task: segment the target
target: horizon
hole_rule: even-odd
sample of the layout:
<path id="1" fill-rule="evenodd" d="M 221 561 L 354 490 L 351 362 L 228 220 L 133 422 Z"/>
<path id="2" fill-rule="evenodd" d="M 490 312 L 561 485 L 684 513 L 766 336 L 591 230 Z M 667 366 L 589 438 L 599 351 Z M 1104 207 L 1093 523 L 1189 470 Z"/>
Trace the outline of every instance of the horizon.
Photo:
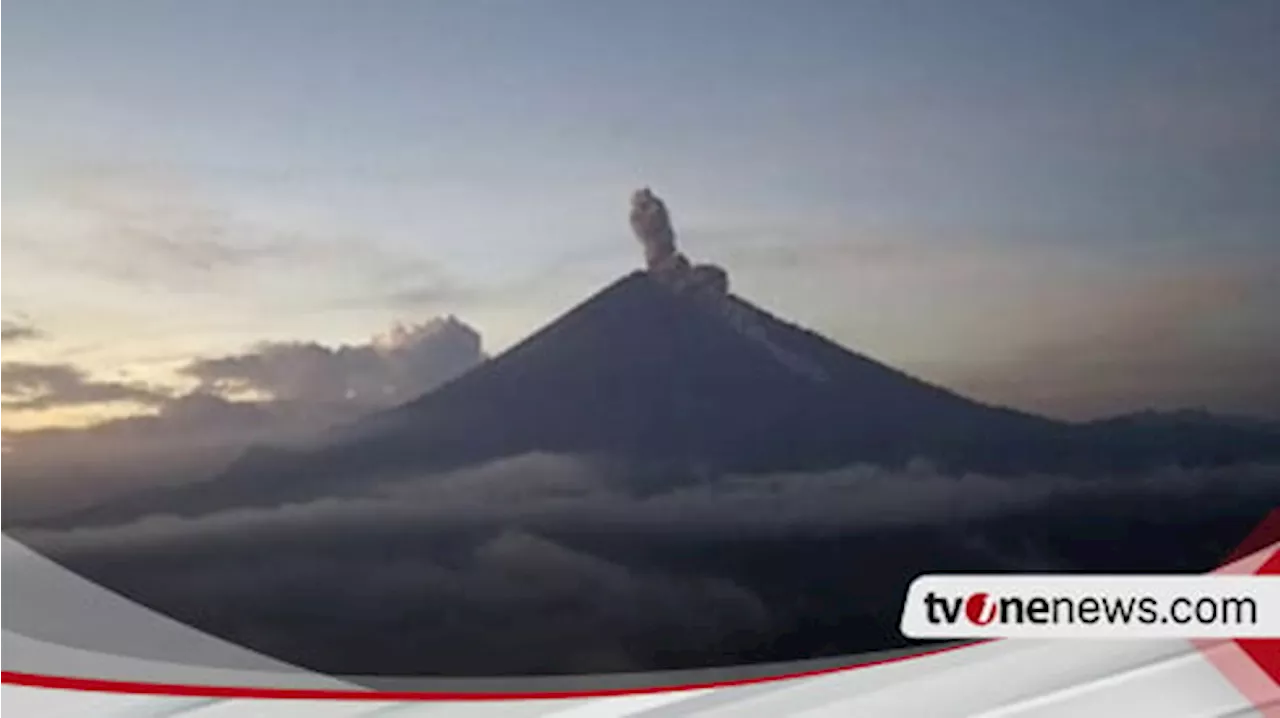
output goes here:
<path id="1" fill-rule="evenodd" d="M 1280 419 L 1280 321 L 1277 177 L 1280 88 L 1269 78 L 1280 52 L 1267 38 L 1280 12 L 1266 3 L 1107 6 L 985 2 L 958 15 L 879 4 L 614 6 L 561 2 L 528 8 L 386 2 L 367 12 L 333 4 L 180 6 L 170 3 L 97 3 L 10 3 L 6 195 L 2 201 L 11 262 L 4 271 L 5 435 L 173 410 L 184 392 L 198 389 L 231 399 L 341 402 L 398 372 L 388 396 L 404 397 L 408 375 L 433 386 L 434 370 L 405 375 L 405 356 L 370 339 L 403 322 L 399 341 L 465 364 L 470 338 L 446 345 L 412 334 L 417 324 L 451 314 L 479 333 L 485 354 L 496 355 L 643 262 L 625 225 L 628 193 L 649 183 L 669 204 L 683 252 L 728 269 L 732 292 L 847 348 L 979 400 L 1067 420 L 1186 408 Z M 303 369 L 344 385 L 350 397 L 289 376 Z"/>

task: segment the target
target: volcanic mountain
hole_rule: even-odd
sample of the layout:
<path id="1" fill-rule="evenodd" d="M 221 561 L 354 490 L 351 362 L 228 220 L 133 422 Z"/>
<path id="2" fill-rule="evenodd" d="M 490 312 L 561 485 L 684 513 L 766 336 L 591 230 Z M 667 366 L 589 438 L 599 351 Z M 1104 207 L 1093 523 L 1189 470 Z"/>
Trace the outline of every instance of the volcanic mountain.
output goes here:
<path id="1" fill-rule="evenodd" d="M 977 402 L 917 379 L 775 317 L 728 291 L 728 273 L 715 265 L 694 265 L 679 251 L 667 206 L 647 188 L 633 194 L 630 224 L 644 248 L 647 269 L 623 277 L 505 353 L 409 403 L 332 430 L 307 449 L 259 448 L 248 452 L 219 475 L 201 483 L 143 492 L 52 522 L 57 525 L 112 522 L 154 512 L 197 514 L 235 506 L 264 505 L 359 493 L 378 483 L 534 452 L 572 454 L 621 472 L 634 490 L 650 484 L 669 485 L 722 472 L 753 473 L 823 469 L 854 463 L 893 465 L 924 458 L 950 472 L 1112 474 L 1162 464 L 1221 464 L 1280 455 L 1280 441 L 1273 427 L 1208 423 L 1109 421 L 1075 426 Z"/>
<path id="2" fill-rule="evenodd" d="M 726 470 L 763 471 L 832 465 L 853 460 L 903 461 L 934 448 L 941 459 L 952 445 L 967 445 L 987 434 L 1029 438 L 1054 428 L 1053 422 L 1002 409 L 987 407 L 922 382 L 777 319 L 735 296 L 676 293 L 648 273 L 638 272 L 621 279 L 514 348 L 435 392 L 354 428 L 344 445 L 364 448 L 357 468 L 366 472 L 374 460 L 382 470 L 405 464 L 455 465 L 533 451 L 576 453 L 643 463 L 707 465 Z"/>
<path id="3" fill-rule="evenodd" d="M 918 457 L 953 472 L 1110 474 L 1162 464 L 1218 464 L 1278 455 L 1275 432 L 1230 426 L 1153 426 L 1125 421 L 1074 425 L 980 403 L 907 375 L 778 318 L 727 292 L 671 282 L 670 276 L 650 269 L 625 276 L 506 352 L 412 402 L 332 431 L 310 449 L 254 448 L 219 475 L 205 482 L 141 493 L 68 517 L 73 524 L 114 522 L 153 512 L 193 514 L 237 506 L 261 505 L 362 492 L 372 484 L 533 452 L 566 453 L 627 467 L 634 480 L 673 482 L 689 475 L 823 469 L 858 462 L 896 466 Z"/>

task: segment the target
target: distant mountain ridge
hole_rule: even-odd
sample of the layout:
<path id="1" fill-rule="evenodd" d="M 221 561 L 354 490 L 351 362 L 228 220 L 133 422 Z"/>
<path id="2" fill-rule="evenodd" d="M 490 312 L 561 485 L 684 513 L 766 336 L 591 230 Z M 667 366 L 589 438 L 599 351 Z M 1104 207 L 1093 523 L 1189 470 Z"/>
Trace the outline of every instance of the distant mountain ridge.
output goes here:
<path id="1" fill-rule="evenodd" d="M 1111 416 L 1093 420 L 1088 423 L 1124 423 L 1149 426 L 1204 426 L 1208 425 L 1225 426 L 1276 431 L 1280 429 L 1280 419 L 1241 415 L 1216 413 L 1202 408 L 1183 408 L 1172 410 L 1158 410 L 1150 409 Z"/>

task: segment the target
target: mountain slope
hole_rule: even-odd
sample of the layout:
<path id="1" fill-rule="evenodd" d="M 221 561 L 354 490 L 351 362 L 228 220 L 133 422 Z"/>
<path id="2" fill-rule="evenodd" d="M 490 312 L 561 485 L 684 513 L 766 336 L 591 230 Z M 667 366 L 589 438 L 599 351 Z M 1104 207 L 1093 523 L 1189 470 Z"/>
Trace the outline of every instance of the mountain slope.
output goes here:
<path id="1" fill-rule="evenodd" d="M 738 299 L 729 297 L 736 319 L 712 298 L 673 293 L 643 272 L 619 280 L 507 352 L 420 399 L 360 423 L 313 457 L 308 479 L 342 486 L 349 476 L 448 467 L 535 451 L 574 453 L 645 464 L 708 465 L 717 469 L 750 472 L 828 467 L 851 461 L 900 462 L 925 453 L 946 460 L 981 435 L 1051 435 L 1064 428 L 1054 422 L 976 403 L 852 353 L 816 335 L 784 323 Z"/>
<path id="2" fill-rule="evenodd" d="M 887 449 L 908 430 L 954 430 L 965 421 L 1001 421 L 1013 418 L 911 378 L 781 322 L 736 299 L 727 300 L 751 313 L 756 332 L 735 330 L 732 319 L 717 315 L 715 300 L 673 294 L 641 272 L 622 279 L 507 354 L 393 413 L 406 431 L 436 441 L 433 456 L 466 461 L 533 450 L 603 453 L 644 459 L 703 460 L 727 467 L 764 470 L 820 463 L 827 452 L 847 453 L 834 443 L 860 442 L 866 450 Z M 791 355 L 780 360 L 777 349 Z"/>

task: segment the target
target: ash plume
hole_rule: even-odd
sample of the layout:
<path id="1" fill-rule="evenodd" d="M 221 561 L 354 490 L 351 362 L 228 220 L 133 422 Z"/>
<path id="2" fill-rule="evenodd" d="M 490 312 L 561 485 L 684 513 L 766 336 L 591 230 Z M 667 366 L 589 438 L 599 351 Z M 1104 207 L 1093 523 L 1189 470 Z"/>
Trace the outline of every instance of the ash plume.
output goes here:
<path id="1" fill-rule="evenodd" d="M 705 306 L 725 319 L 730 326 L 768 351 L 781 363 L 797 373 L 816 381 L 827 381 L 826 373 L 813 363 L 785 349 L 768 338 L 767 333 L 751 313 L 729 299 L 729 278 L 726 270 L 714 264 L 693 264 L 676 248 L 676 236 L 666 204 L 647 186 L 632 194 L 630 220 L 633 231 L 644 247 L 648 272 L 661 283 L 676 292 L 693 294 L 703 298 Z"/>
<path id="2" fill-rule="evenodd" d="M 635 192 L 631 198 L 632 207 L 630 217 L 631 226 L 637 237 L 644 246 L 648 269 L 653 270 L 666 264 L 677 254 L 674 230 L 672 226 L 669 213 L 664 203 L 646 186 Z"/>
<path id="3" fill-rule="evenodd" d="M 647 269 L 654 276 L 670 287 L 679 290 L 708 291 L 713 294 L 724 295 L 728 290 L 728 276 L 726 270 L 714 265 L 693 265 L 676 247 L 676 236 L 668 209 L 663 201 L 653 193 L 650 188 L 646 187 L 632 193 L 630 223 L 635 234 L 644 247 Z"/>

